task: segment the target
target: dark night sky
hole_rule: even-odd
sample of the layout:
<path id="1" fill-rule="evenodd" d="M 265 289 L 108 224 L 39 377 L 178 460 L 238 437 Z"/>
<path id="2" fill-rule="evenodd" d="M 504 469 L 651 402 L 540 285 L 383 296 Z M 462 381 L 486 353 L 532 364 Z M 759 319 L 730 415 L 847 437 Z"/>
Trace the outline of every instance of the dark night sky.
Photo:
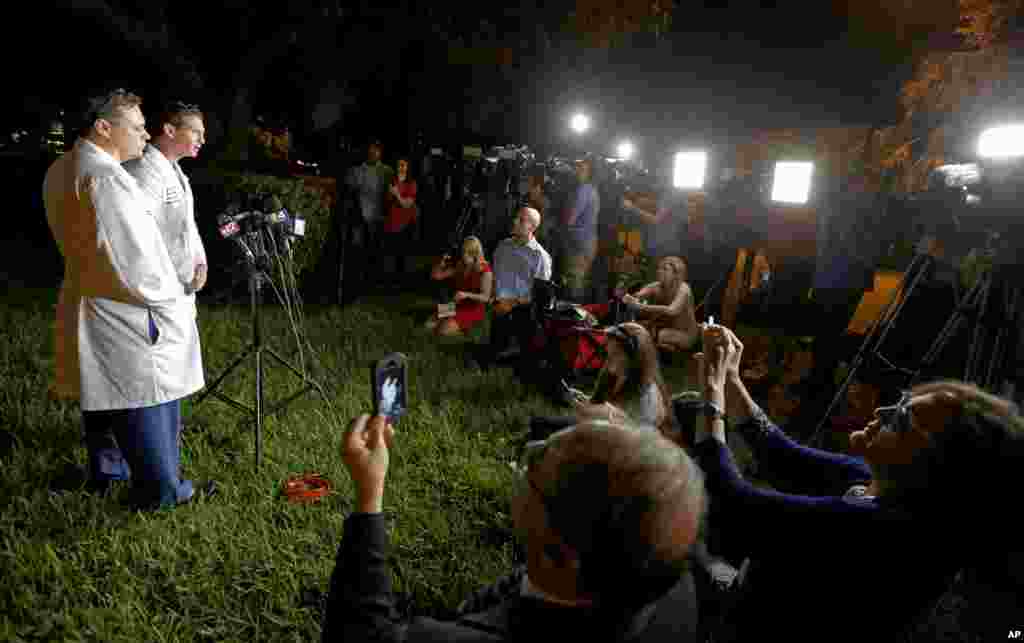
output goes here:
<path id="1" fill-rule="evenodd" d="M 694 142 L 739 135 L 750 129 L 827 124 L 863 124 L 893 112 L 901 70 L 883 64 L 879 52 L 849 44 L 846 17 L 834 11 L 830 2 L 720 0 L 702 3 L 680 1 L 675 13 L 672 33 L 658 46 L 640 39 L 639 46 L 614 49 L 589 67 L 579 60 L 566 64 L 536 59 L 522 63 L 529 70 L 527 86 L 504 86 L 501 90 L 522 96 L 501 126 L 508 132 L 492 131 L 487 134 L 519 136 L 532 144 L 565 136 L 565 120 L 572 107 L 587 108 L 595 118 L 595 139 L 631 135 L 643 145 Z M 109 38 L 84 36 L 81 21 L 67 20 L 68 10 L 37 10 L 35 15 L 22 18 L 22 33 L 55 54 L 76 47 L 80 53 L 71 61 L 59 65 L 38 55 L 25 55 L 24 42 L 6 41 L 7 58 L 24 61 L 9 71 L 8 85 L 21 89 L 20 96 L 36 95 L 48 101 L 65 100 L 68 89 L 80 87 L 93 70 L 109 74 L 111 62 Z M 88 63 L 81 50 L 99 53 L 102 60 Z M 20 107 L 15 100 L 7 109 L 15 114 Z M 375 46 L 387 47 L 386 38 Z"/>

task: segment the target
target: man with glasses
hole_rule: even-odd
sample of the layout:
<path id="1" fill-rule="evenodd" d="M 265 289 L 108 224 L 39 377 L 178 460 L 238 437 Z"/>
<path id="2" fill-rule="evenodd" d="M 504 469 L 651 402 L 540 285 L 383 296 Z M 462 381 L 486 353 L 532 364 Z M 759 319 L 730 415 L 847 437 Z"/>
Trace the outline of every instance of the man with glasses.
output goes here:
<path id="1" fill-rule="evenodd" d="M 169 507 L 188 500 L 195 494 L 191 480 L 179 480 L 177 437 L 179 422 L 179 399 L 202 388 L 202 372 L 195 369 L 195 315 L 159 227 L 153 200 L 120 164 L 141 156 L 148 138 L 139 96 L 117 89 L 87 101 L 76 144 L 49 168 L 43 186 L 48 223 L 65 263 L 65 275 L 57 305 L 54 394 L 80 400 L 92 485 L 103 488 L 113 480 L 132 479 L 135 505 L 140 508 Z"/>
<path id="2" fill-rule="evenodd" d="M 697 610 L 692 577 L 684 563 L 695 540 L 704 513 L 705 497 L 701 473 L 687 454 L 659 434 L 596 421 L 569 428 L 527 445 L 511 512 L 515 528 L 525 547 L 526 566 L 469 598 L 459 610 L 455 621 L 443 622 L 421 617 L 406 623 L 397 616 L 391 592 L 386 525 L 382 510 L 389 451 L 395 434 L 383 416 L 362 416 L 353 420 L 344 438 L 343 458 L 356 488 L 356 510 L 347 518 L 328 597 L 322 640 L 453 640 L 472 641 L 515 639 L 558 640 L 561 636 L 642 641 L 695 641 Z"/>

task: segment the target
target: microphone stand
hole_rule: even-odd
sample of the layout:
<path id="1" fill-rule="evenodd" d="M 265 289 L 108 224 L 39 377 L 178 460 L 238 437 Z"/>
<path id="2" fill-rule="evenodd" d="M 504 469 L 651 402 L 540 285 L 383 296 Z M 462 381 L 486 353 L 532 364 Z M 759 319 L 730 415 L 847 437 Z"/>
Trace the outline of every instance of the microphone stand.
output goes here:
<path id="1" fill-rule="evenodd" d="M 264 345 L 260 317 L 261 292 L 264 280 L 268 278 L 263 268 L 250 255 L 248 280 L 253 334 L 253 340 L 215 380 L 212 384 L 208 385 L 196 399 L 195 406 L 198 407 L 210 394 L 233 407 L 254 417 L 255 449 L 255 463 L 257 470 L 261 464 L 263 419 L 267 415 L 273 415 L 284 409 L 289 404 L 315 387 L 315 382 L 269 347 Z M 289 370 L 303 382 L 303 386 L 286 398 L 266 408 L 264 402 L 263 376 L 264 372 L 264 353 Z M 232 373 L 251 354 L 255 359 L 255 397 L 254 406 L 249 406 L 222 393 L 218 388 L 228 375 Z"/>

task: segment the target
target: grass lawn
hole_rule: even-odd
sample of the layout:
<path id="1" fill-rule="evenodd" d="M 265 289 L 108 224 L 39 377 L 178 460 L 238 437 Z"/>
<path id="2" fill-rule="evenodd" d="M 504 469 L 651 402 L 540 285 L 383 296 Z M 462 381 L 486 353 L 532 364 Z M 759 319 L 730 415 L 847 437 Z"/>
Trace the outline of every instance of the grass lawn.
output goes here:
<path id="1" fill-rule="evenodd" d="M 470 590 L 508 570 L 515 554 L 508 511 L 512 474 L 508 464 L 530 414 L 561 412 L 501 369 L 480 376 L 463 369 L 460 343 L 438 343 L 419 327 L 434 302 L 414 295 L 363 300 L 347 308 L 307 306 L 304 328 L 310 346 L 301 359 L 316 365 L 327 399 L 313 391 L 264 424 L 263 465 L 255 471 L 252 420 L 213 397 L 195 409 L 186 403 L 185 467 L 187 478 L 219 480 L 221 495 L 167 512 L 140 515 L 125 508 L 123 486 L 105 497 L 83 491 L 85 451 L 81 444 L 78 407 L 46 398 L 52 364 L 51 329 L 56 289 L 9 290 L 0 311 L 0 607 L 0 641 L 318 641 L 323 600 L 346 515 L 352 508 L 352 489 L 339 455 L 340 436 L 350 417 L 369 410 L 368 364 L 388 351 L 404 351 L 410 358 L 410 412 L 398 428 L 384 509 L 394 514 L 392 537 L 397 589 L 413 600 L 419 611 L 441 616 Z M 236 305 L 199 307 L 207 381 L 212 381 L 250 341 L 249 309 L 241 300 Z M 317 505 L 292 505 L 280 495 L 281 484 L 290 474 L 317 470 L 334 482 L 335 492 Z M 294 337 L 282 309 L 268 304 L 262 312 L 269 345 L 289 360 L 299 362 Z M 289 372 L 272 364 L 265 375 L 268 404 L 287 396 L 297 382 Z M 225 381 L 222 391 L 251 402 L 255 383 L 251 360 Z M 669 367 L 665 377 L 674 392 L 685 387 L 681 367 Z"/>

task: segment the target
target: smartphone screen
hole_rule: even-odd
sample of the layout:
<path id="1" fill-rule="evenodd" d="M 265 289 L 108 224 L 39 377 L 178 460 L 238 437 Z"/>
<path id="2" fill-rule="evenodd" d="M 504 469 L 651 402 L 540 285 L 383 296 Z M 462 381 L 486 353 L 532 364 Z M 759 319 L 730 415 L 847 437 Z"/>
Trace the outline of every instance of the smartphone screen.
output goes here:
<path id="1" fill-rule="evenodd" d="M 391 353 L 373 364 L 371 368 L 371 381 L 373 396 L 374 413 L 386 416 L 391 424 L 397 424 L 399 418 L 405 413 L 407 406 L 407 388 L 406 357 L 400 353 Z"/>

